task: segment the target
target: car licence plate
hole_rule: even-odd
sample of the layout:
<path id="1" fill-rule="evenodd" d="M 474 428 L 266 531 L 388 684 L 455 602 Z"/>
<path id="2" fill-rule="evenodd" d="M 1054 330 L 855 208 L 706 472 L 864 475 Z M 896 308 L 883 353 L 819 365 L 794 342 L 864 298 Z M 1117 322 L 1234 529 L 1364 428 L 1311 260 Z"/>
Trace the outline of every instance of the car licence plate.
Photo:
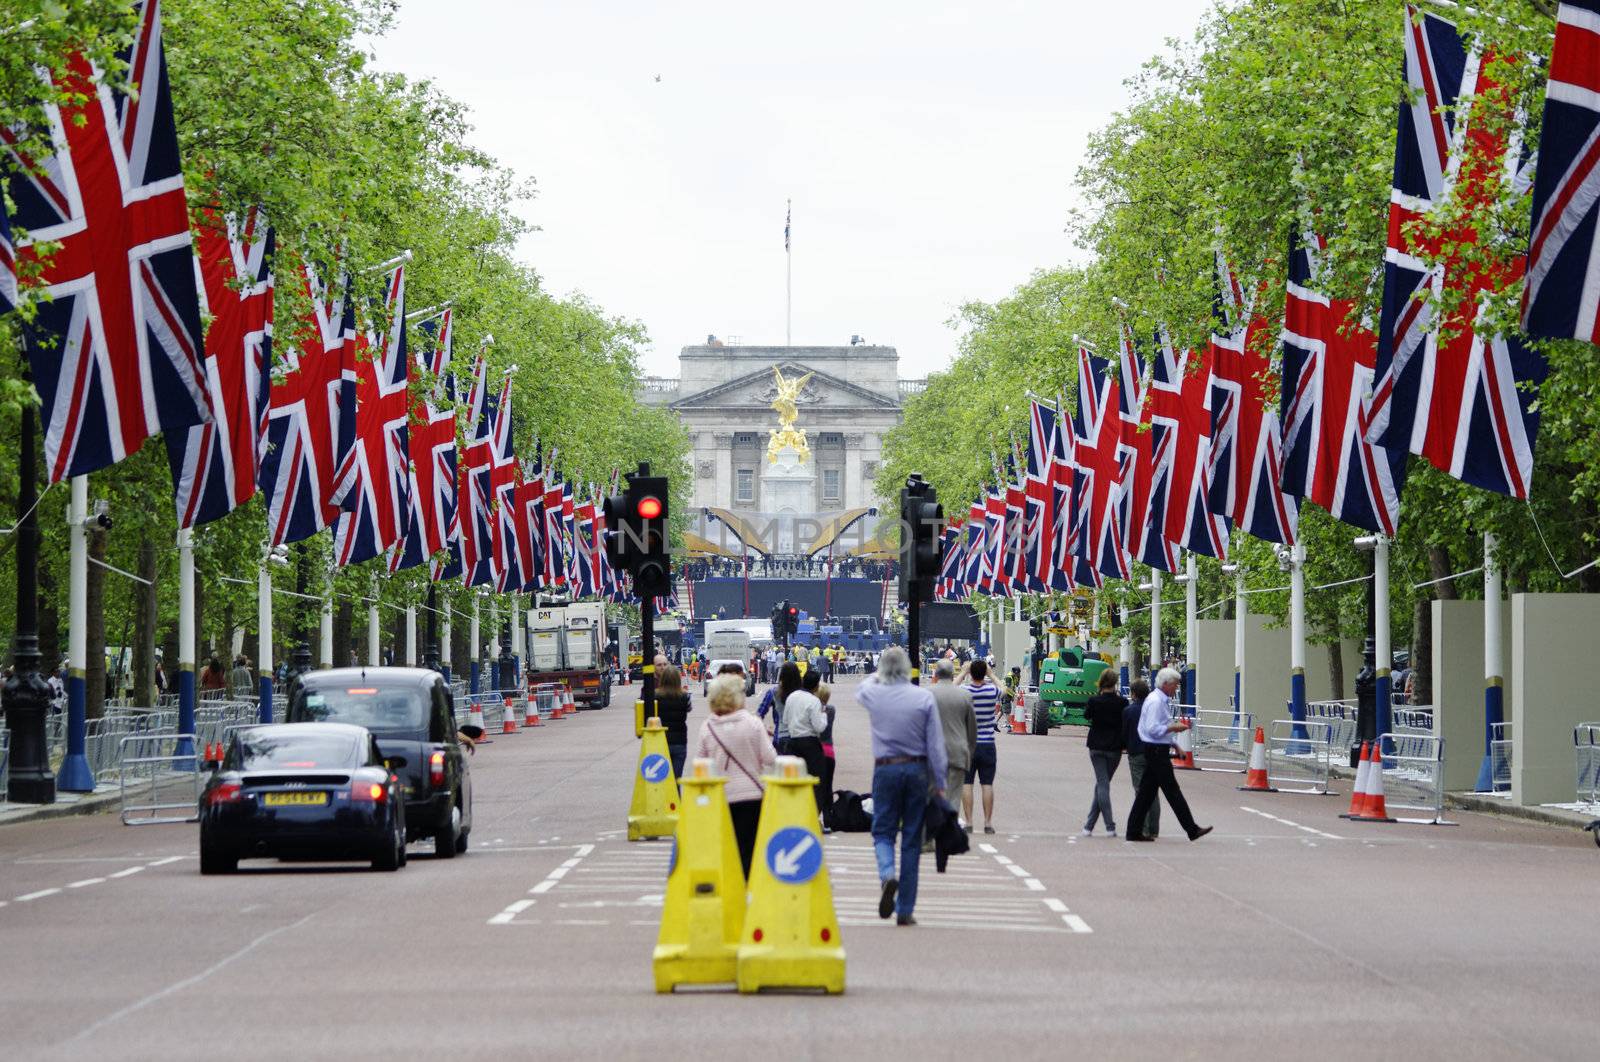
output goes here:
<path id="1" fill-rule="evenodd" d="M 324 792 L 278 792 L 264 794 L 263 803 L 267 806 L 290 806 L 325 805 L 328 801 L 328 794 Z"/>

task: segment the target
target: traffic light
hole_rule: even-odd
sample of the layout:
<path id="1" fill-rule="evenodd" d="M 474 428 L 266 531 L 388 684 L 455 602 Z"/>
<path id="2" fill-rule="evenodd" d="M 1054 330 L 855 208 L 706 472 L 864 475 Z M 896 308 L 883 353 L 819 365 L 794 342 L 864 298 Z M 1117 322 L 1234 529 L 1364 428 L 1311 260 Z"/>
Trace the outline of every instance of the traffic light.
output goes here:
<path id="1" fill-rule="evenodd" d="M 912 603 L 931 601 L 943 561 L 943 541 L 944 519 L 935 488 L 924 482 L 919 474 L 911 474 L 899 498 L 902 526 L 900 557 L 899 590 L 901 600 Z"/>
<path id="2" fill-rule="evenodd" d="M 650 475 L 648 463 L 641 463 L 637 472 L 627 476 L 627 485 L 623 493 L 606 498 L 603 507 L 607 528 L 605 547 L 608 559 L 616 570 L 632 574 L 635 594 L 641 598 L 666 594 L 671 590 L 671 564 L 667 533 L 669 511 L 668 479 Z"/>
<path id="3" fill-rule="evenodd" d="M 792 640 L 798 633 L 799 611 L 797 606 L 789 602 L 785 602 L 784 616 L 787 634 Z"/>

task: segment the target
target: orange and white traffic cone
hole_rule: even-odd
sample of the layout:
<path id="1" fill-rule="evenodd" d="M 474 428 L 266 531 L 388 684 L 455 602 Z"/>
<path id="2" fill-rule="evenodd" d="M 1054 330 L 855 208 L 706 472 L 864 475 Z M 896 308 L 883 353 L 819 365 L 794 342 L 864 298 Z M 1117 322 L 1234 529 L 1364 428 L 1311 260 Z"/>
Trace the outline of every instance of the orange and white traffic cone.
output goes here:
<path id="1" fill-rule="evenodd" d="M 1271 786 L 1266 767 L 1266 756 L 1264 728 L 1258 725 L 1255 730 L 1253 743 L 1248 766 L 1246 784 L 1237 788 L 1248 791 L 1277 792 L 1276 788 Z"/>
<path id="2" fill-rule="evenodd" d="M 519 729 L 514 698 L 508 695 L 504 699 L 503 721 L 502 734 L 516 734 Z"/>
<path id="3" fill-rule="evenodd" d="M 1371 756 L 1367 781 L 1367 794 L 1362 813 L 1353 817 L 1360 821 L 1389 822 L 1398 821 L 1387 813 L 1384 789 L 1382 760 L 1378 742 L 1374 742 L 1371 747 Z"/>
<path id="4" fill-rule="evenodd" d="M 536 697 L 529 696 L 525 701 L 524 716 L 524 727 L 534 727 L 542 725 L 542 721 Z M 551 712 L 551 718 L 556 718 L 555 713 Z"/>
<path id="5" fill-rule="evenodd" d="M 484 730 L 484 715 L 481 700 L 474 695 L 469 701 L 468 712 L 468 724 L 476 727 L 480 730 Z"/>
<path id="6" fill-rule="evenodd" d="M 563 715 L 570 716 L 576 714 L 576 708 L 575 699 L 571 687 L 568 686 L 564 688 L 563 709 Z"/>
<path id="7" fill-rule="evenodd" d="M 1352 800 L 1349 810 L 1339 817 L 1349 819 L 1359 818 L 1365 809 L 1367 798 L 1367 780 L 1371 769 L 1370 743 L 1363 742 L 1359 756 L 1356 775 L 1352 790 Z"/>
<path id="8" fill-rule="evenodd" d="M 1193 726 L 1193 720 L 1189 720 L 1192 728 L 1187 732 L 1190 737 L 1190 748 L 1186 750 L 1174 743 L 1171 764 L 1174 770 L 1199 770 L 1192 750 Z"/>

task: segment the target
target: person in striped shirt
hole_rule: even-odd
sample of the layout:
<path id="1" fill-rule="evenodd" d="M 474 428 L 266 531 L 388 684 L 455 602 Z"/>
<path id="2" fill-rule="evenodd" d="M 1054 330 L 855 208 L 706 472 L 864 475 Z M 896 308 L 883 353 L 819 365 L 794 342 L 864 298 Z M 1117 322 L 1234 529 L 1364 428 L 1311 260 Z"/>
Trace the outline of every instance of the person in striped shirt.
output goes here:
<path id="1" fill-rule="evenodd" d="M 981 785 L 985 835 L 996 833 L 992 824 L 994 798 L 993 785 L 997 761 L 996 726 L 1000 691 L 990 677 L 987 663 L 979 658 L 967 665 L 967 680 L 963 685 L 971 697 L 977 721 L 977 738 L 966 775 L 962 799 L 963 810 L 968 832 L 972 831 L 974 798 L 973 785 L 975 780 Z"/>

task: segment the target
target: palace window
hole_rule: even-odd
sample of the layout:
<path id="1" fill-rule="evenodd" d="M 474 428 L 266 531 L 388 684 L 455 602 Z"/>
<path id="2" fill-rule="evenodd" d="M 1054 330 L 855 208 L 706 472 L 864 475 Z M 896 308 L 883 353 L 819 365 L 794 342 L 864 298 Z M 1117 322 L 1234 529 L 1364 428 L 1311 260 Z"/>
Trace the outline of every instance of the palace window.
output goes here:
<path id="1" fill-rule="evenodd" d="M 753 503 L 755 499 L 754 490 L 754 470 L 742 468 L 736 471 L 736 501 L 742 503 Z"/>
<path id="2" fill-rule="evenodd" d="M 822 470 L 822 490 L 824 502 L 832 502 L 836 503 L 840 501 L 840 488 L 841 472 L 836 467 Z"/>

